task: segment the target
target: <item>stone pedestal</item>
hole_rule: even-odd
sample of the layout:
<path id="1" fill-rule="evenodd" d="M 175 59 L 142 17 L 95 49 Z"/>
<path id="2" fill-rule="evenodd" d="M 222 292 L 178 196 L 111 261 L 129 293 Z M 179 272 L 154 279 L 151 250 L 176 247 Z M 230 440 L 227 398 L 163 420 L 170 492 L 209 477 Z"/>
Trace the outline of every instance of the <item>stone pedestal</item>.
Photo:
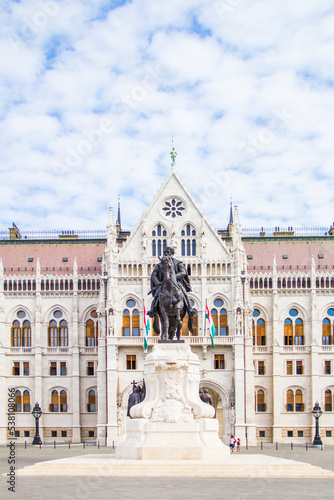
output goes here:
<path id="1" fill-rule="evenodd" d="M 131 408 L 130 412 L 133 419 L 127 421 L 127 437 L 124 443 L 116 449 L 116 458 L 123 459 L 158 460 L 218 460 L 229 456 L 229 448 L 221 442 L 218 433 L 218 421 L 212 418 L 214 414 L 214 407 L 202 402 L 199 396 L 199 359 L 191 350 L 189 345 L 174 343 L 155 345 L 144 363 L 144 376 L 146 388 L 146 396 L 143 402 Z"/>

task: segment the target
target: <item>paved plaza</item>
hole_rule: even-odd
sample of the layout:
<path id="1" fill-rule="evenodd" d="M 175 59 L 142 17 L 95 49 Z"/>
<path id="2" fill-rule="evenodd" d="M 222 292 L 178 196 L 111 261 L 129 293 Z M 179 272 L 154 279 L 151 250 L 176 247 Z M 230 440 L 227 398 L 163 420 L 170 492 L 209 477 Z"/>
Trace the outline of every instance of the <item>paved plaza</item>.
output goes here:
<path id="1" fill-rule="evenodd" d="M 231 498 L 239 500 L 260 498 L 267 499 L 282 499 L 286 500 L 298 498 L 305 499 L 311 499 L 334 498 L 334 480 L 328 479 L 265 479 L 257 478 L 253 479 L 187 478 L 135 478 L 87 477 L 16 477 L 15 493 L 7 490 L 6 479 L 2 475 L 1 480 L 0 499 L 45 499 L 50 500 L 83 499 L 121 499 L 125 498 L 142 499 L 209 499 Z M 37 462 L 85 455 L 115 453 L 112 448 L 90 446 L 85 449 L 81 446 L 72 446 L 70 450 L 64 446 L 59 446 L 55 449 L 50 446 L 44 446 L 40 449 L 30 446 L 26 449 L 22 446 L 16 446 L 16 465 L 18 469 Z M 327 447 L 323 450 L 294 446 L 293 450 L 287 445 L 280 445 L 278 451 L 272 444 L 265 444 L 262 451 L 259 447 L 241 451 L 242 454 L 261 454 L 305 462 L 330 470 L 334 471 L 334 447 Z M 7 462 L 8 448 L 0 447 L 0 464 L 1 474 L 7 473 L 10 469 Z"/>

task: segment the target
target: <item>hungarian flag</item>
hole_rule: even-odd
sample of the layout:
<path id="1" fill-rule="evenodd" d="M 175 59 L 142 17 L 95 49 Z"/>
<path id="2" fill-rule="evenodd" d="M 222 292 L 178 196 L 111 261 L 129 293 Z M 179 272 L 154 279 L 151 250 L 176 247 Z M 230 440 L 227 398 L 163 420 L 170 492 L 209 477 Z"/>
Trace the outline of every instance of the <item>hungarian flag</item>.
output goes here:
<path id="1" fill-rule="evenodd" d="M 206 306 L 206 317 L 209 323 L 209 328 L 211 340 L 212 348 L 215 348 L 214 343 L 214 337 L 216 334 L 216 328 L 213 321 L 209 310 L 207 304 Z"/>
<path id="2" fill-rule="evenodd" d="M 148 336 L 148 333 L 150 329 L 149 317 L 146 312 L 145 303 L 144 305 L 144 349 L 146 349 L 148 348 L 148 344 L 147 340 Z"/>

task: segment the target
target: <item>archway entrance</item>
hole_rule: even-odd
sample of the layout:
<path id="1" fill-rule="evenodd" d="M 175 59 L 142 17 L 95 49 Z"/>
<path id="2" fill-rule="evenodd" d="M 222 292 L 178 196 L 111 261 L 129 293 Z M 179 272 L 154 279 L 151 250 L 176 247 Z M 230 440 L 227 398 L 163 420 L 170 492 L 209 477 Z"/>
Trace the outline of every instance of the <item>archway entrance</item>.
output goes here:
<path id="1" fill-rule="evenodd" d="M 231 433 L 231 411 L 227 391 L 216 383 L 211 381 L 207 381 L 203 380 L 200 384 L 200 391 L 207 389 L 213 400 L 216 413 L 216 417 L 218 421 L 219 425 L 219 436 L 221 439 L 225 438 L 224 441 L 228 440 L 229 436 Z"/>

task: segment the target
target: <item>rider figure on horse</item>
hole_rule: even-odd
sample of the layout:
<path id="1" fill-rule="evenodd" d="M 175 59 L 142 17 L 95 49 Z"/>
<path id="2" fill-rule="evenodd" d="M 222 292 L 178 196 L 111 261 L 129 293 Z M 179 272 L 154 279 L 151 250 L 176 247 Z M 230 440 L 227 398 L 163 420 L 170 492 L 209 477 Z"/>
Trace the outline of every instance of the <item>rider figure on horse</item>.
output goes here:
<path id="1" fill-rule="evenodd" d="M 186 305 L 187 313 L 192 317 L 195 313 L 192 307 L 187 292 L 191 292 L 191 288 L 186 268 L 183 262 L 173 257 L 175 250 L 171 247 L 167 247 L 164 252 L 164 256 L 170 258 L 173 262 L 177 283 L 176 283 L 182 293 Z M 164 276 L 161 265 L 161 263 L 158 263 L 151 275 L 151 291 L 153 298 L 150 311 L 146 313 L 151 317 L 155 316 L 158 312 L 159 294 Z"/>

